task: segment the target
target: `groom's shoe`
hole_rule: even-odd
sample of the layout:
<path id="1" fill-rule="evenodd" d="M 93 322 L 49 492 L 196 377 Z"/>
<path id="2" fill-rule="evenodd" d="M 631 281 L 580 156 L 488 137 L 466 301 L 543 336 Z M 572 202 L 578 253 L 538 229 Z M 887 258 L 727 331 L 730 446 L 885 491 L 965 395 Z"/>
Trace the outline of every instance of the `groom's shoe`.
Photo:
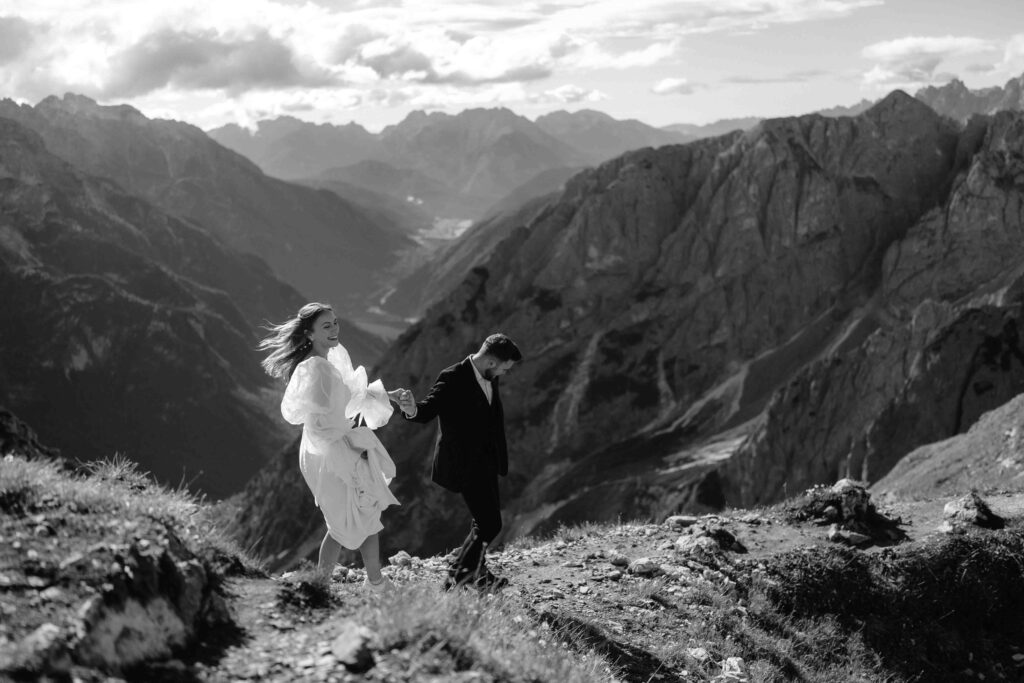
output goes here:
<path id="1" fill-rule="evenodd" d="M 466 587 L 473 584 L 476 577 L 472 572 L 465 571 L 461 571 L 453 574 L 451 573 L 447 576 L 442 585 L 443 591 L 450 591 L 455 588 L 460 587 Z"/>
<path id="2" fill-rule="evenodd" d="M 509 580 L 504 577 L 498 577 L 484 567 L 473 581 L 472 585 L 482 592 L 495 592 L 500 590 L 509 585 Z"/>

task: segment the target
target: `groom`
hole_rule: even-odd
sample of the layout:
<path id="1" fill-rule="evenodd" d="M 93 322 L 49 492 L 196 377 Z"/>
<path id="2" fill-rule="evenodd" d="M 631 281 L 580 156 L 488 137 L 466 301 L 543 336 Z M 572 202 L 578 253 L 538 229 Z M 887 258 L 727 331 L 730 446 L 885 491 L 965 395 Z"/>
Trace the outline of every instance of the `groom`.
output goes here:
<path id="1" fill-rule="evenodd" d="M 478 351 L 460 362 L 445 369 L 440 373 L 426 398 L 417 403 L 411 392 L 405 392 L 398 402 L 407 419 L 426 424 L 438 416 L 440 427 L 432 462 L 432 480 L 449 491 L 461 494 L 472 518 L 470 531 L 461 547 L 444 584 L 445 591 L 457 586 L 470 585 L 482 590 L 500 589 L 508 583 L 507 579 L 497 577 L 486 568 L 486 546 L 499 534 L 502 524 L 497 476 L 507 476 L 508 460 L 498 378 L 508 373 L 522 358 L 520 350 L 508 336 L 498 333 L 487 337 Z"/>

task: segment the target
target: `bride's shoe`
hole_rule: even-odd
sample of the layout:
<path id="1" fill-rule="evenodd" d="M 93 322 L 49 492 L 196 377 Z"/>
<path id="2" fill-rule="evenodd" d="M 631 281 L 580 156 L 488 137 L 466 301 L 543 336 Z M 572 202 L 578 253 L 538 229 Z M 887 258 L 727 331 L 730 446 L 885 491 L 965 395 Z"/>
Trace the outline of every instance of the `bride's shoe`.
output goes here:
<path id="1" fill-rule="evenodd" d="M 387 576 L 382 576 L 381 580 L 376 583 L 370 581 L 368 577 L 364 578 L 363 587 L 373 592 L 381 594 L 389 592 L 395 588 L 394 584 Z"/>

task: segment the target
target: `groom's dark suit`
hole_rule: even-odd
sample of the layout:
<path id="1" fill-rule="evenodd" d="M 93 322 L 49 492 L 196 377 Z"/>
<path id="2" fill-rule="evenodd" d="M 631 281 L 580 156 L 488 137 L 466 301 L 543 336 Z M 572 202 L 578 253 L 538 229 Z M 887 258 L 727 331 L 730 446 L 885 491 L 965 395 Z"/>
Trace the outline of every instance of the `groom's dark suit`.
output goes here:
<path id="1" fill-rule="evenodd" d="M 441 372 L 427 396 L 417 404 L 417 413 L 408 419 L 423 423 L 439 418 L 440 425 L 433 455 L 432 480 L 448 490 L 462 494 L 473 519 L 472 527 L 450 571 L 452 578 L 460 581 L 484 566 L 483 544 L 492 542 L 502 527 L 497 477 L 507 475 L 508 463 L 502 408 L 497 379 L 491 380 L 492 398 L 490 404 L 477 378 L 471 359 L 467 358 Z"/>

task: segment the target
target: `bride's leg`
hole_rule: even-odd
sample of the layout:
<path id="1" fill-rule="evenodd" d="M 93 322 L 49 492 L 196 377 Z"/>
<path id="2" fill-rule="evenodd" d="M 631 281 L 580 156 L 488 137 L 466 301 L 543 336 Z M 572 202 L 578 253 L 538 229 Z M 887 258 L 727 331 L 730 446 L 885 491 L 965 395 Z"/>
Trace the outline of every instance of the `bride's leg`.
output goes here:
<path id="1" fill-rule="evenodd" d="M 373 583 L 378 583 L 382 580 L 381 565 L 379 554 L 379 535 L 375 533 L 367 537 L 359 547 L 363 562 L 369 581 Z"/>
<path id="2" fill-rule="evenodd" d="M 317 570 L 321 573 L 330 577 L 341 553 L 341 545 L 328 533 L 326 533 L 320 547 Z"/>

